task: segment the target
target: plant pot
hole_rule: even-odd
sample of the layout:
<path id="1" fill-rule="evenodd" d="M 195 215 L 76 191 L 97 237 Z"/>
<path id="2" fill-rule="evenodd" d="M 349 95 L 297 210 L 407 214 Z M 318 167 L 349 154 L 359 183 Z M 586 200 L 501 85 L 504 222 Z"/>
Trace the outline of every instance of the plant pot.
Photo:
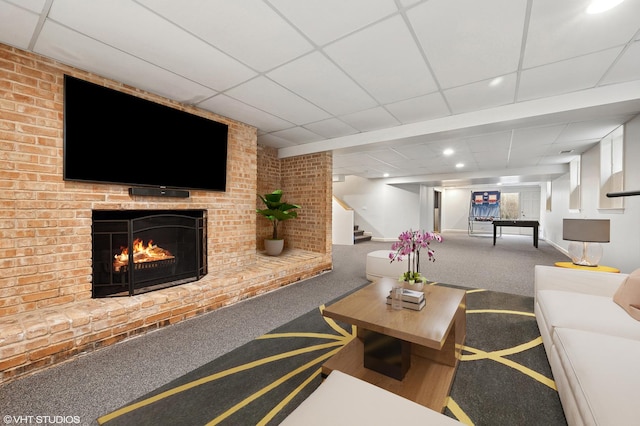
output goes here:
<path id="1" fill-rule="evenodd" d="M 284 244 L 284 239 L 264 239 L 264 243 L 266 254 L 272 256 L 276 256 L 280 255 L 283 250 Z"/>
<path id="2" fill-rule="evenodd" d="M 424 287 L 424 283 L 422 281 L 412 282 L 404 281 L 403 283 L 403 287 L 407 289 L 418 291 L 423 291 Z"/>

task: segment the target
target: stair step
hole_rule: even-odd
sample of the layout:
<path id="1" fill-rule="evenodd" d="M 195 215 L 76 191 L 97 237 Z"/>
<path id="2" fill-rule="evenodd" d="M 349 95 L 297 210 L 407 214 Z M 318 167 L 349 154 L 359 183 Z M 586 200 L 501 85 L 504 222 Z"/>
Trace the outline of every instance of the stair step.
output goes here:
<path id="1" fill-rule="evenodd" d="M 359 225 L 354 225 L 354 244 L 357 243 L 368 241 L 369 241 L 373 238 L 370 236 L 365 236 L 364 233 L 365 231 L 359 229 Z"/>
<path id="2" fill-rule="evenodd" d="M 358 236 L 354 237 L 354 243 L 359 243 L 372 240 L 371 239 L 371 236 L 367 236 L 361 235 L 363 236 Z"/>

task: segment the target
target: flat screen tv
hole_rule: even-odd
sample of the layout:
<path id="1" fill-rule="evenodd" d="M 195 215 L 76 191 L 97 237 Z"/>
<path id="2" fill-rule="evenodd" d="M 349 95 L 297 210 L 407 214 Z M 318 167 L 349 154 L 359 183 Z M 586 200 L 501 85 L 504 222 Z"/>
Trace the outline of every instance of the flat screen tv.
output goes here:
<path id="1" fill-rule="evenodd" d="M 64 154 L 63 179 L 71 181 L 118 184 L 147 187 L 221 191 L 226 191 L 228 125 L 221 123 L 76 78 L 64 75 Z"/>

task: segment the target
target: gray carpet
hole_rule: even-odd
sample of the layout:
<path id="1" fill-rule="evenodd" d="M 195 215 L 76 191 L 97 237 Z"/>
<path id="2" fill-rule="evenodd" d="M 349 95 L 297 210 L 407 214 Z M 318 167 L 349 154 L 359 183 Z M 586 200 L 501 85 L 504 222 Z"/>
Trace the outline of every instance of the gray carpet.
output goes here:
<path id="1" fill-rule="evenodd" d="M 157 426 L 171 425 L 198 426 L 208 424 L 231 425 L 277 425 L 321 384 L 320 368 L 331 355 L 350 341 L 355 331 L 349 324 L 338 322 L 335 328 L 327 322 L 317 308 L 308 313 L 216 359 L 114 412 L 105 414 L 99 421 L 106 426 L 152 425 Z M 567 426 L 557 393 L 550 379 L 551 373 L 533 313 L 533 298 L 499 292 L 473 289 L 467 292 L 467 336 L 457 373 L 450 394 L 445 414 L 468 424 L 494 426 L 500 425 L 537 426 L 542 425 Z M 433 303 L 428 298 L 426 310 Z"/>
<path id="2" fill-rule="evenodd" d="M 0 414 L 16 416 L 78 416 L 83 424 L 96 424 L 96 418 L 125 404 L 177 378 L 332 299 L 366 283 L 365 270 L 366 253 L 374 250 L 389 249 L 391 243 L 368 242 L 350 246 L 334 246 L 334 271 L 279 290 L 148 334 L 101 350 L 0 387 Z M 426 264 L 422 271 L 430 280 L 529 296 L 533 296 L 533 264 L 551 265 L 557 261 L 565 261 L 566 257 L 542 240 L 537 250 L 532 246 L 531 237 L 519 236 L 503 236 L 494 247 L 491 238 L 444 233 L 444 243 L 434 245 L 436 252 L 436 262 Z"/>
<path id="3" fill-rule="evenodd" d="M 531 236 L 505 234 L 498 238 L 494 247 L 492 236 L 484 235 L 469 236 L 465 233 L 444 233 L 444 241 L 440 243 L 431 243 L 431 247 L 435 249 L 436 262 L 428 262 L 421 272 L 425 273 L 429 280 L 455 284 L 468 287 L 485 289 L 533 297 L 533 272 L 535 264 L 552 265 L 558 261 L 569 261 L 566 256 L 548 243 L 540 239 L 538 248 L 534 248 Z"/>

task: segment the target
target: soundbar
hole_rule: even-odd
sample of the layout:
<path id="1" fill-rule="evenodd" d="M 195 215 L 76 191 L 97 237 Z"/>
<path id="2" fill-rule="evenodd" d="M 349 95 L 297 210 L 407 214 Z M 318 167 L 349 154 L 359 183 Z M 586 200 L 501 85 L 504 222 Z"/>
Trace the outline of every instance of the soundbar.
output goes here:
<path id="1" fill-rule="evenodd" d="M 179 190 L 163 188 L 152 188 L 130 187 L 129 190 L 129 195 L 134 196 L 148 196 L 167 197 L 184 198 L 188 198 L 190 195 L 189 191 L 185 190 Z"/>

